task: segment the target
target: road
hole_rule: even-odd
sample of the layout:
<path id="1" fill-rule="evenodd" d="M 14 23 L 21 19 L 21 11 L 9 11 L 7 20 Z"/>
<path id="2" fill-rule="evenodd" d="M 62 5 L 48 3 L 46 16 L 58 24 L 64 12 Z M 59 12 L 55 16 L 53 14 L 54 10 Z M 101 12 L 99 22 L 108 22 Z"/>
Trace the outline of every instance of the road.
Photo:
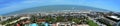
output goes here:
<path id="1" fill-rule="evenodd" d="M 101 24 L 101 23 L 96 21 L 95 19 L 90 17 L 91 16 L 84 15 L 87 17 L 91 20 L 94 20 L 92 21 L 96 23 L 100 26 L 105 26 L 107 25 Z"/>
<path id="2" fill-rule="evenodd" d="M 28 18 L 30 17 L 22 17 L 17 20 L 11 22 L 4 25 L 1 26 L 6 26 L 8 24 L 12 24 L 24 19 Z"/>

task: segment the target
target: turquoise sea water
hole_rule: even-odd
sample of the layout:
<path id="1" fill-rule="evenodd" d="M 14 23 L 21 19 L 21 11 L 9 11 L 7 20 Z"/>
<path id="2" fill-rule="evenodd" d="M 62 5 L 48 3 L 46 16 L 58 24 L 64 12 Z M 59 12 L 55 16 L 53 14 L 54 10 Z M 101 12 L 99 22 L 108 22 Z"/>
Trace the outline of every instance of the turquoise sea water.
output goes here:
<path id="1" fill-rule="evenodd" d="M 34 23 L 30 24 L 30 26 L 38 26 L 38 24 L 37 23 Z"/>
<path id="2" fill-rule="evenodd" d="M 49 23 L 43 23 L 45 22 L 41 23 L 45 25 L 43 26 L 49 26 Z"/>
<path id="3" fill-rule="evenodd" d="M 37 23 L 33 23 L 28 25 L 27 23 L 26 26 L 38 26 L 38 24 Z M 43 22 L 44 26 L 49 26 L 49 24 L 48 23 L 44 23 Z"/>

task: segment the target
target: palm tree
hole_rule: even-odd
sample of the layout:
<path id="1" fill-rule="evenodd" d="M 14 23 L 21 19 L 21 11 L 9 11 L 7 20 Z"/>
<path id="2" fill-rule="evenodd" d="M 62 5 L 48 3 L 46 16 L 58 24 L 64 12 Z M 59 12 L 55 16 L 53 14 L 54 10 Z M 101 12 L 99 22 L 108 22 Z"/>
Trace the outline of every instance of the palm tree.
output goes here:
<path id="1" fill-rule="evenodd" d="M 64 17 L 60 16 L 58 16 L 57 18 L 56 16 L 57 22 L 59 22 L 64 21 Z"/>
<path id="2" fill-rule="evenodd" d="M 38 17 L 33 15 L 31 17 L 31 21 L 35 21 L 36 22 Z"/>
<path id="3" fill-rule="evenodd" d="M 50 17 L 46 17 L 45 20 L 50 23 L 52 23 L 56 21 L 55 19 Z"/>
<path id="4" fill-rule="evenodd" d="M 73 18 L 72 21 L 72 22 L 79 23 L 81 22 L 81 20 L 77 18 Z"/>

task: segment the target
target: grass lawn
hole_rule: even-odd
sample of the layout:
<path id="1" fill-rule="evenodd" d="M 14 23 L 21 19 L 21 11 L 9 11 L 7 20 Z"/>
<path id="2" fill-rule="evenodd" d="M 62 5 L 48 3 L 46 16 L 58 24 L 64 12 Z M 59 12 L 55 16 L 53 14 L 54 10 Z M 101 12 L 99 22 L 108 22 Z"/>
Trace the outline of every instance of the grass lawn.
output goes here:
<path id="1" fill-rule="evenodd" d="M 98 26 L 98 24 L 93 22 L 92 20 L 88 20 L 88 22 L 89 26 Z"/>

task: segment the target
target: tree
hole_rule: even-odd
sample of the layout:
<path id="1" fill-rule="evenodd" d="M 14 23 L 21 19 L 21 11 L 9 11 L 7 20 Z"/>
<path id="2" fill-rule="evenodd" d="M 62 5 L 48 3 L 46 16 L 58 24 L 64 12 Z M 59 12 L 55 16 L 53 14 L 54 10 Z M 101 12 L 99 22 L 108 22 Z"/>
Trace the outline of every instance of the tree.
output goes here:
<path id="1" fill-rule="evenodd" d="M 57 22 L 59 22 L 64 21 L 64 17 L 60 16 L 58 16 L 57 18 L 56 16 Z"/>
<path id="2" fill-rule="evenodd" d="M 36 22 L 37 20 L 37 16 L 32 15 L 31 18 L 31 20 Z"/>
<path id="3" fill-rule="evenodd" d="M 82 21 L 76 18 L 73 18 L 72 21 L 76 23 L 80 23 Z"/>
<path id="4" fill-rule="evenodd" d="M 46 17 L 45 20 L 50 23 L 52 23 L 56 21 L 55 19 L 50 17 Z"/>

